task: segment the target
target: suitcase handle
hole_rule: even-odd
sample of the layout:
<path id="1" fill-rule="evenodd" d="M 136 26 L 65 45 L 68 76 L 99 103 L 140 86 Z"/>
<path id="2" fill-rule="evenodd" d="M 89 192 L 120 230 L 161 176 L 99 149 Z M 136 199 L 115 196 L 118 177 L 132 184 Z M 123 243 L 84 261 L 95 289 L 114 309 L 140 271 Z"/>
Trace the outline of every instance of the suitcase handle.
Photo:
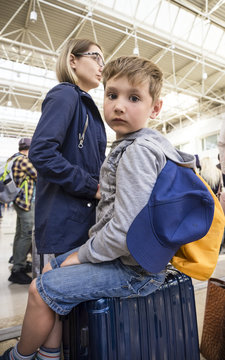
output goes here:
<path id="1" fill-rule="evenodd" d="M 87 326 L 82 328 L 81 327 L 80 335 L 80 339 L 81 347 L 84 347 L 85 348 L 89 346 L 89 331 Z"/>

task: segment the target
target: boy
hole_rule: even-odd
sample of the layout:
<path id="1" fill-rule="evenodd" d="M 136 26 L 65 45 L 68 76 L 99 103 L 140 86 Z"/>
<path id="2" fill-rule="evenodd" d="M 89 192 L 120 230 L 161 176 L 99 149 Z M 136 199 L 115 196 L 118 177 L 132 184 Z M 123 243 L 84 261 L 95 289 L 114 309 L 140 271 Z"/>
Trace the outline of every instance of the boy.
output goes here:
<path id="1" fill-rule="evenodd" d="M 162 106 L 160 95 L 162 84 L 162 74 L 158 67 L 148 59 L 133 57 L 121 57 L 107 64 L 103 72 L 103 81 L 105 89 L 104 104 L 105 119 L 108 124 L 116 133 L 116 139 L 109 154 L 101 168 L 100 183 L 101 199 L 98 206 L 96 224 L 90 229 L 89 240 L 79 248 L 58 257 L 45 266 L 44 274 L 33 281 L 30 287 L 27 310 L 24 320 L 20 342 L 16 348 L 7 351 L 0 359 L 9 359 L 9 352 L 12 359 L 29 359 L 33 358 L 38 348 L 37 359 L 46 359 L 50 356 L 55 359 L 59 359 L 60 333 L 59 323 L 55 319 L 55 313 L 63 315 L 68 314 L 73 307 L 83 301 L 105 297 L 120 297 L 145 296 L 156 290 L 163 283 L 165 275 L 164 269 L 156 274 L 151 273 L 142 268 L 135 260 L 128 250 L 126 240 L 127 233 L 134 219 L 146 204 L 159 174 L 165 165 L 168 158 L 184 166 L 194 167 L 194 156 L 182 153 L 174 149 L 170 143 L 158 132 L 145 128 L 148 118 L 156 118 L 160 111 Z"/>

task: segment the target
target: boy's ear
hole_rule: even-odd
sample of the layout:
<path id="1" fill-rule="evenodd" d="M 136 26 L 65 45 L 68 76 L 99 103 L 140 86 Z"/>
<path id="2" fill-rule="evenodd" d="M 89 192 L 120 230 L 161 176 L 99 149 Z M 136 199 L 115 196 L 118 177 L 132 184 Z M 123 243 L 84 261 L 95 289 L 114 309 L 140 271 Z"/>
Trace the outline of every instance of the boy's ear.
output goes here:
<path id="1" fill-rule="evenodd" d="M 70 54 L 70 66 L 74 69 L 76 69 L 76 59 L 74 55 L 72 54 Z"/>
<path id="2" fill-rule="evenodd" d="M 155 105 L 154 105 L 150 115 L 149 117 L 152 119 L 155 119 L 157 117 L 161 110 L 163 102 L 160 98 L 159 100 L 156 101 Z"/>

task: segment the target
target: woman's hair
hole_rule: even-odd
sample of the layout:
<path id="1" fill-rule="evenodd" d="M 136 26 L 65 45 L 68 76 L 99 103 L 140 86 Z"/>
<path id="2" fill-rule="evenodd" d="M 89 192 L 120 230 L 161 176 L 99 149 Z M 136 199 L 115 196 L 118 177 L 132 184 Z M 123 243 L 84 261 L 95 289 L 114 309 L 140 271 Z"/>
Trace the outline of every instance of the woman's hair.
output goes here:
<path id="1" fill-rule="evenodd" d="M 89 50 L 90 46 L 95 45 L 101 50 L 102 50 L 100 46 L 96 43 L 90 40 L 86 39 L 71 39 L 66 42 L 58 58 L 56 65 L 56 74 L 59 81 L 60 82 L 67 82 L 75 84 L 77 84 L 78 80 L 76 74 L 76 72 L 71 68 L 70 61 L 70 55 L 72 54 L 76 56 L 76 54 L 81 53 L 87 52 Z"/>
<path id="2" fill-rule="evenodd" d="M 108 80 L 112 78 L 120 78 L 125 76 L 131 84 L 137 85 L 146 81 L 147 79 L 149 82 L 149 93 L 153 100 L 153 104 L 159 99 L 163 82 L 163 74 L 161 70 L 152 62 L 146 58 L 135 56 L 121 56 L 116 59 L 109 62 L 104 68 L 102 73 L 104 88 Z"/>
<path id="3" fill-rule="evenodd" d="M 222 179 L 222 174 L 221 170 L 218 169 L 211 158 L 209 157 L 204 157 L 200 162 L 201 166 L 201 170 L 200 174 L 203 178 L 210 186 L 212 189 L 215 188 L 221 183 Z"/>

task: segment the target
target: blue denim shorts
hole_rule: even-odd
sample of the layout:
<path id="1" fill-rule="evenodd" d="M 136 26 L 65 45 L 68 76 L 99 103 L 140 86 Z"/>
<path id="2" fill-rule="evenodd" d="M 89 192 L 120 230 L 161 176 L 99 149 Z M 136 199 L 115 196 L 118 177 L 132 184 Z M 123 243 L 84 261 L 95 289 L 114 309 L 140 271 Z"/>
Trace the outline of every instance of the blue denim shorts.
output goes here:
<path id="1" fill-rule="evenodd" d="M 61 315 L 65 315 L 69 313 L 73 307 L 84 301 L 98 299 L 102 297 L 117 297 L 124 298 L 142 296 L 148 295 L 157 289 L 164 282 L 165 276 L 165 271 L 155 274 L 149 273 L 139 266 L 131 266 L 125 265 L 118 259 L 109 262 L 95 263 L 87 263 L 64 267 L 59 266 L 69 254 L 79 249 L 75 249 L 51 260 L 51 265 L 53 269 L 43 274 L 38 276 L 36 281 L 38 292 L 47 305 L 55 312 Z"/>

